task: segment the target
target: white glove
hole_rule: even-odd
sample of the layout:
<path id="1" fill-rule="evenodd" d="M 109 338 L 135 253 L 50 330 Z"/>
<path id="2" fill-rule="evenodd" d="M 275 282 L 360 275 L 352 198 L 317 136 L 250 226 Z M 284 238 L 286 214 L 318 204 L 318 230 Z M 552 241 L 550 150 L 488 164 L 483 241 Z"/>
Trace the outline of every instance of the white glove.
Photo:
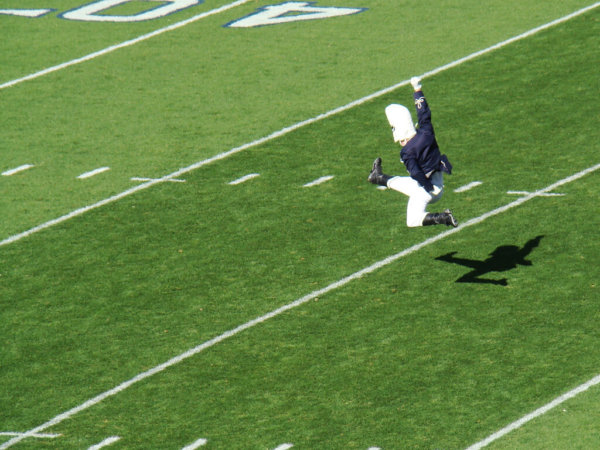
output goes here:
<path id="1" fill-rule="evenodd" d="M 433 190 L 429 193 L 434 197 L 439 195 L 442 191 L 442 189 L 435 185 L 433 185 Z"/>
<path id="2" fill-rule="evenodd" d="M 418 77 L 412 77 L 410 81 L 415 91 L 417 91 L 421 90 L 422 87 L 420 83 L 421 79 Z"/>

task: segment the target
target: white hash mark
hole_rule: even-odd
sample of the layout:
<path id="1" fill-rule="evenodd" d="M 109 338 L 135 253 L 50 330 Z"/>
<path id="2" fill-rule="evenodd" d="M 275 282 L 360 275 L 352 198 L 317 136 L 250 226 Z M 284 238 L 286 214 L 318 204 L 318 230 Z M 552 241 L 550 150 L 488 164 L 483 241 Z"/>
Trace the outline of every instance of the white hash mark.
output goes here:
<path id="1" fill-rule="evenodd" d="M 99 443 L 94 445 L 88 448 L 90 449 L 87 450 L 97 450 L 108 446 L 113 444 L 121 439 L 119 436 L 112 436 L 105 439 Z"/>
<path id="2" fill-rule="evenodd" d="M 335 177 L 331 175 L 329 176 L 324 176 L 317 179 L 302 186 L 305 187 L 310 187 L 318 185 L 328 181 L 334 178 Z"/>
<path id="3" fill-rule="evenodd" d="M 101 167 L 88 172 L 86 172 L 78 176 L 77 175 L 77 179 L 84 179 L 92 177 L 96 175 L 107 171 L 110 170 L 110 167 Z"/>
<path id="4" fill-rule="evenodd" d="M 2 173 L 3 176 L 11 176 L 22 171 L 32 168 L 34 165 L 29 164 L 25 164 L 20 166 L 13 169 L 8 170 Z"/>
<path id="5" fill-rule="evenodd" d="M 467 191 L 473 188 L 482 184 L 482 182 L 480 181 L 474 181 L 472 182 L 467 184 L 463 186 L 459 187 L 455 189 L 454 190 L 455 193 L 459 193 Z"/>
<path id="6" fill-rule="evenodd" d="M 207 442 L 207 440 L 203 438 L 200 438 L 194 442 L 184 447 L 182 450 L 195 450 L 200 447 L 205 445 Z"/>
<path id="7" fill-rule="evenodd" d="M 236 185 L 244 182 L 257 177 L 261 175 L 257 173 L 253 173 L 244 176 L 238 179 L 232 181 L 227 184 L 232 185 Z"/>

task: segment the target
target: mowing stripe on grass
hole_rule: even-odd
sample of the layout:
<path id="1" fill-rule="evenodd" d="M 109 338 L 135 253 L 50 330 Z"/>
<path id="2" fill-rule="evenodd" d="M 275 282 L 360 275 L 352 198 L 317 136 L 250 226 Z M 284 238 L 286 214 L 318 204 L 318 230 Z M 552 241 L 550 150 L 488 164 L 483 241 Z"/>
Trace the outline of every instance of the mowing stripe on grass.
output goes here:
<path id="1" fill-rule="evenodd" d="M 600 384 L 600 374 L 594 378 L 557 398 L 529 414 L 514 422 L 483 440 L 467 448 L 467 450 L 478 450 L 486 446 L 492 442 L 515 430 L 530 421 L 544 414 L 564 402 L 572 398 L 594 386 Z"/>
<path id="2" fill-rule="evenodd" d="M 155 367 L 143 372 L 113 388 L 100 394 L 38 426 L 0 445 L 0 450 L 5 449 L 25 439 L 41 432 L 125 390 L 135 384 L 182 362 L 191 357 L 248 329 L 253 327 L 324 295 L 366 275 L 374 272 L 429 245 L 434 243 L 466 228 L 480 223 L 491 217 L 501 214 L 534 198 L 542 196 L 558 187 L 572 182 L 600 169 L 600 163 L 595 165 L 573 175 L 558 181 L 540 190 L 533 192 L 510 203 L 467 221 L 456 228 L 452 228 L 360 270 L 321 289 L 312 292 L 292 302 L 225 332 Z"/>
<path id="3" fill-rule="evenodd" d="M 233 155 L 283 136 L 306 126 L 328 118 L 382 96 L 409 84 L 411 80 L 406 80 L 327 112 L 279 130 L 267 136 L 198 162 L 158 179 L 154 179 L 93 204 L 79 208 L 67 214 L 36 226 L 30 229 L 0 241 L 0 247 L 14 242 L 93 210 L 124 198 L 137 192 L 151 187 L 157 184 L 170 180 L 214 162 L 227 158 Z M 591 5 L 519 35 L 445 65 L 439 67 L 422 75 L 421 78 L 432 76 L 488 53 L 525 38 L 529 37 L 538 32 L 562 23 L 600 6 L 600 1 Z M 227 6 L 227 8 L 246 2 L 244 0 Z M 188 21 L 184 21 L 174 25 L 183 24 Z M 212 13 L 223 9 L 224 7 L 213 11 Z M 166 30 L 172 27 L 168 27 L 161 30 Z M 195 16 L 196 20 L 201 16 Z"/>
<path id="4" fill-rule="evenodd" d="M 223 12 L 249 2 L 251 0 L 238 0 L 238 1 L 210 10 L 187 19 L 127 41 L 125 41 L 81 57 L 47 68 L 29 75 L 0 84 L 0 89 L 11 87 L 26 81 L 32 80 L 43 76 L 81 63 L 86 62 L 113 52 L 122 48 L 125 48 L 155 37 L 167 32 L 172 31 L 204 18 Z"/>

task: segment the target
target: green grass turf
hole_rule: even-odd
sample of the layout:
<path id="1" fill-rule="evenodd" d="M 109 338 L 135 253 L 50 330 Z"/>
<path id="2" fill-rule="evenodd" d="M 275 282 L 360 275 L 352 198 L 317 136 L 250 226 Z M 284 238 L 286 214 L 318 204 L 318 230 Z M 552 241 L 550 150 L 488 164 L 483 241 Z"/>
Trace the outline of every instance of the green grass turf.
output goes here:
<path id="1" fill-rule="evenodd" d="M 85 448 L 111 435 L 122 436 L 122 448 L 179 448 L 204 436 L 212 448 L 272 448 L 287 441 L 299 448 L 459 448 L 471 444 L 597 374 L 597 281 L 591 268 L 598 267 L 595 223 L 590 218 L 590 200 L 598 188 L 598 176 L 593 174 L 559 189 L 566 197 L 539 198 L 450 237 L 213 348 L 49 430 L 64 435 L 57 440 L 29 441 L 20 447 Z M 384 154 L 384 167 L 402 171 L 382 113 L 387 102 L 411 100 L 408 88 L 186 176 L 187 184 L 164 184 L 1 249 L 1 322 L 5 326 L 0 377 L 0 429 L 24 431 L 206 340 L 441 232 L 439 228 L 409 230 L 404 227 L 405 201 L 398 193 L 377 191 L 364 180 L 375 155 Z M 594 49 L 598 13 L 591 14 L 424 82 L 441 143 L 457 167 L 456 174 L 447 179 L 448 192 L 439 207 L 452 206 L 462 221 L 513 201 L 507 189 L 537 190 L 594 164 L 598 91 L 588 88 L 595 78 Z M 537 235 L 545 236 L 528 257 L 533 264 L 489 277 L 507 277 L 508 287 L 454 282 L 469 270 L 434 259 L 449 252 L 481 261 L 500 245 L 522 246 Z M 226 183 L 250 172 L 260 172 L 262 177 L 235 187 Z M 485 184 L 463 195 L 450 190 L 479 178 Z M 335 179 L 319 187 L 302 189 L 303 184 L 330 173 Z M 597 444 L 592 435 L 582 442 Z"/>
<path id="2" fill-rule="evenodd" d="M 597 406 L 600 402 L 598 387 L 594 387 L 587 393 L 562 404 L 542 417 L 537 419 L 529 425 L 518 430 L 498 441 L 490 445 L 489 449 L 507 449 L 516 448 L 545 449 L 549 448 L 560 449 L 586 449 L 598 447 L 598 437 L 597 424 L 599 419 Z"/>
<path id="3" fill-rule="evenodd" d="M 2 91 L 0 152 L 3 156 L 1 171 L 25 164 L 36 164 L 35 170 L 4 182 L 7 195 L 0 197 L 0 207 L 12 220 L 0 223 L 0 237 L 5 238 L 134 186 L 131 177 L 158 177 L 345 104 L 417 74 L 430 70 L 523 32 L 586 5 L 585 1 L 551 2 L 480 2 L 473 0 L 429 9 L 424 18 L 418 1 L 399 7 L 386 1 L 370 2 L 368 11 L 353 16 L 247 30 L 223 28 L 225 24 L 262 6 L 255 2 L 203 20 L 179 30 L 77 66 Z M 3 24 L 15 29 L 8 34 L 0 60 L 0 79 L 7 81 L 105 47 L 223 4 L 204 4 L 150 23 L 128 24 L 81 23 L 59 19 L 54 13 L 39 19 L 2 16 Z M 82 173 L 108 165 L 112 171 L 84 182 L 75 178 Z M 75 2 L 56 4 L 59 12 L 76 7 Z M 428 33 L 410 32 L 420 19 Z M 23 49 L 29 35 L 37 36 L 30 50 Z M 363 6 L 359 2 L 343 3 L 339 6 Z"/>

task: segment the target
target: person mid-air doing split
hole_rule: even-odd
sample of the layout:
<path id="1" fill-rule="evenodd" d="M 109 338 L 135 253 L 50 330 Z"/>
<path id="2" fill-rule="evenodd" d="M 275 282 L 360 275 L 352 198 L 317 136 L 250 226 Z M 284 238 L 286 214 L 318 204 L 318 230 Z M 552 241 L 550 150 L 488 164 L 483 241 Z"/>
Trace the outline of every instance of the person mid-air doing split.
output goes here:
<path id="1" fill-rule="evenodd" d="M 451 174 L 452 166 L 446 156 L 441 154 L 435 135 L 431 119 L 431 112 L 422 90 L 421 81 L 418 77 L 414 77 L 410 80 L 414 90 L 414 98 L 419 127 L 415 129 L 410 112 L 405 106 L 397 104 L 390 104 L 385 109 L 385 113 L 392 130 L 394 141 L 399 143 L 402 147 L 400 157 L 410 176 L 393 176 L 384 174 L 382 170 L 382 160 L 379 156 L 374 162 L 368 178 L 369 182 L 389 188 L 409 196 L 406 221 L 408 227 L 415 227 L 440 224 L 457 227 L 458 222 L 451 211 L 447 209 L 440 213 L 427 213 L 427 206 L 438 201 L 443 195 L 443 173 Z"/>

